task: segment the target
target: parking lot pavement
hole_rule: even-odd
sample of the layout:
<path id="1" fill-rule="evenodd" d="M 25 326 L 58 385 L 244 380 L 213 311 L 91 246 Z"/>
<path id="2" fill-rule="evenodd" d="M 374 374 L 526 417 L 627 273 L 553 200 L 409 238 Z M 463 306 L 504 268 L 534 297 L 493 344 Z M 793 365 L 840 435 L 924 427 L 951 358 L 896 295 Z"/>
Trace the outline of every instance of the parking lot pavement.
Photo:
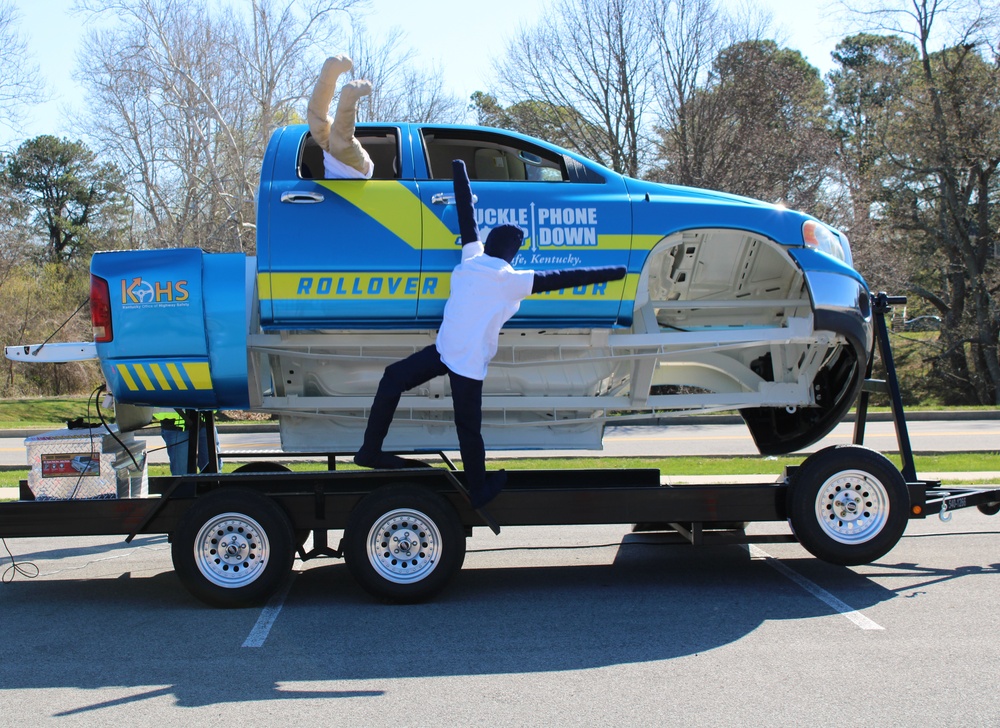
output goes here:
<path id="1" fill-rule="evenodd" d="M 0 693 L 7 725 L 53 719 L 78 723 L 185 725 L 219 719 L 285 726 L 290 722 L 345 726 L 383 723 L 465 725 L 578 725 L 671 722 L 755 725 L 990 725 L 1000 720 L 996 687 L 1000 648 L 992 636 L 1000 626 L 994 598 L 1000 585 L 1000 521 L 971 510 L 955 513 L 951 522 L 913 521 L 899 545 L 876 564 L 848 569 L 819 562 L 794 543 L 707 547 L 667 546 L 656 535 L 633 535 L 623 526 L 506 528 L 498 538 L 480 528 L 469 541 L 465 567 L 443 594 L 428 604 L 404 606 L 377 603 L 358 587 L 340 561 L 298 562 L 283 599 L 261 609 L 217 610 L 203 606 L 184 591 L 172 570 L 165 537 L 139 537 L 129 545 L 116 538 L 17 539 L 6 542 L 20 563 L 37 565 L 40 575 L 0 585 L 4 637 L 0 642 Z M 781 523 L 753 525 L 752 533 L 788 531 Z"/>

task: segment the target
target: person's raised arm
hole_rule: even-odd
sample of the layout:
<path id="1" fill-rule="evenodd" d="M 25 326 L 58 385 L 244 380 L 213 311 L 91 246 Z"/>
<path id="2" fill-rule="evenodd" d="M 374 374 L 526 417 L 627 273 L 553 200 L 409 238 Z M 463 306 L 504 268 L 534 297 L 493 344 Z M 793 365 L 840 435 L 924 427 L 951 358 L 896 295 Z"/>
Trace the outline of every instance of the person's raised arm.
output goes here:
<path id="1" fill-rule="evenodd" d="M 462 160 L 453 160 L 453 184 L 462 245 L 480 241 L 479 232 L 475 220 L 473 200 L 470 181 L 467 172 L 465 164 Z"/>
<path id="2" fill-rule="evenodd" d="M 627 272 L 625 266 L 606 266 L 542 271 L 534 271 L 534 277 L 532 285 L 532 294 L 623 279 Z"/>

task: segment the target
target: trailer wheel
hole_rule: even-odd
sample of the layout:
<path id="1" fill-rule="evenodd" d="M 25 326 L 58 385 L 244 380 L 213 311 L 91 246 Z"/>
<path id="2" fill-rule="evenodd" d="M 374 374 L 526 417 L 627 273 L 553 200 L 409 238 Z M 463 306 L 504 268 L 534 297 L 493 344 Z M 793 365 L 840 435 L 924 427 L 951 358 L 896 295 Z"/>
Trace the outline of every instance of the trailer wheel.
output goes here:
<path id="1" fill-rule="evenodd" d="M 268 461 L 257 461 L 244 464 L 234 469 L 232 474 L 267 474 L 291 472 L 291 468 L 276 462 Z M 295 540 L 297 547 L 302 547 L 311 534 L 311 531 L 307 529 L 300 529 L 295 531 Z"/>
<path id="2" fill-rule="evenodd" d="M 1000 502 L 992 502 L 978 505 L 977 508 L 982 514 L 989 516 L 997 515 L 1000 511 Z"/>
<path id="3" fill-rule="evenodd" d="M 815 556 L 828 562 L 841 565 L 856 565 L 870 563 L 889 552 L 903 535 L 909 516 L 909 495 L 905 480 L 889 459 L 874 451 L 860 446 L 849 445 L 826 448 L 812 455 L 795 471 L 788 490 L 788 514 L 793 531 L 803 546 Z"/>
<path id="4" fill-rule="evenodd" d="M 252 490 L 239 488 L 225 488 L 200 497 L 183 515 L 172 540 L 172 558 L 175 570 L 184 586 L 195 596 L 210 605 L 222 607 L 242 607 L 261 603 L 274 593 L 291 570 L 294 554 L 294 537 L 288 517 L 274 501 Z"/>
<path id="5" fill-rule="evenodd" d="M 409 603 L 423 601 L 437 594 L 460 568 L 464 560 L 466 547 L 465 531 L 454 508 L 439 495 L 420 487 L 401 485 L 382 488 L 371 493 L 360 501 L 350 514 L 344 536 L 344 558 L 350 570 L 361 586 L 374 596 L 396 602 Z"/>

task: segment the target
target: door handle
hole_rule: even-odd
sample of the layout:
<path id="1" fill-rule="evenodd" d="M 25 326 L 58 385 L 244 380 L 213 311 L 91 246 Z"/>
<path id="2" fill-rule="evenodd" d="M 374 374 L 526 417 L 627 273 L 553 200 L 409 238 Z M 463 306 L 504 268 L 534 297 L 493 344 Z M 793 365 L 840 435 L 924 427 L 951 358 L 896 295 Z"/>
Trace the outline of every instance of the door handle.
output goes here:
<path id="1" fill-rule="evenodd" d="M 321 193 L 308 191 L 286 191 L 281 194 L 280 200 L 282 203 L 305 204 L 311 204 L 323 202 L 324 197 Z"/>
<path id="2" fill-rule="evenodd" d="M 431 198 L 431 204 L 455 204 L 455 198 L 454 194 L 440 193 L 435 193 Z M 478 198 L 474 193 L 472 196 L 472 200 L 474 204 L 478 202 Z"/>

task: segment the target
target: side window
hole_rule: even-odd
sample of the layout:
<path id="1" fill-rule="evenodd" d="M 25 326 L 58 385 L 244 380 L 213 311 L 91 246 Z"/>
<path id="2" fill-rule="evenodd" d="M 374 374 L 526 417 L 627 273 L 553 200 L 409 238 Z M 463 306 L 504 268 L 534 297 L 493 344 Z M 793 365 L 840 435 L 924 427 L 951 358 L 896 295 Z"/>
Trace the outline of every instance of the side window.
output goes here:
<path id="1" fill-rule="evenodd" d="M 395 179 L 399 177 L 399 154 L 398 135 L 395 129 L 358 128 L 355 136 L 368 153 L 374 165 L 374 171 L 372 179 L 383 180 Z M 299 176 L 303 179 L 324 179 L 323 151 L 309 133 L 304 136 L 299 156 Z"/>
<path id="2" fill-rule="evenodd" d="M 428 165 L 432 179 L 450 180 L 452 176 L 451 160 L 460 159 L 464 161 L 471 180 L 529 181 L 534 182 L 559 182 L 568 180 L 564 159 L 561 155 L 516 138 L 486 132 L 446 129 L 426 129 L 421 132 Z"/>

